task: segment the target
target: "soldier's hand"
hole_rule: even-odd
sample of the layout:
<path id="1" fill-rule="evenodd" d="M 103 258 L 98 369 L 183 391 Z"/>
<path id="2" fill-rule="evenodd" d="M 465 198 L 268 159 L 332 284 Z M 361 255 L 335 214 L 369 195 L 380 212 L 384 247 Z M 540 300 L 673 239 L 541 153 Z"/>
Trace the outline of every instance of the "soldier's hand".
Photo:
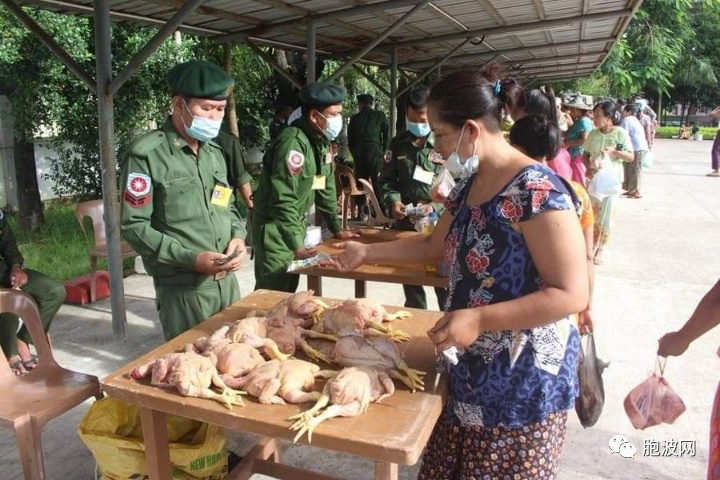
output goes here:
<path id="1" fill-rule="evenodd" d="M 203 251 L 197 255 L 195 263 L 195 270 L 198 272 L 209 275 L 214 275 L 227 269 L 225 265 L 217 265 L 213 262 L 217 259 L 221 259 L 225 257 L 223 253 L 208 251 Z"/>
<path id="2" fill-rule="evenodd" d="M 226 249 L 225 254 L 230 255 L 239 250 L 240 252 L 237 256 L 226 264 L 225 263 L 224 269 L 228 271 L 236 271 L 240 269 L 245 260 L 247 256 L 245 245 L 244 241 L 239 238 L 233 238 L 229 243 Z"/>
<path id="3" fill-rule="evenodd" d="M 356 229 L 351 229 L 353 230 L 343 230 L 335 234 L 334 237 L 338 239 L 346 239 L 357 238 L 361 236 L 361 235 L 360 231 Z"/>
<path id="4" fill-rule="evenodd" d="M 28 276 L 26 272 L 20 266 L 16 265 L 11 268 L 11 287 L 17 289 L 22 288 L 28 281 Z"/>
<path id="5" fill-rule="evenodd" d="M 313 257 L 316 253 L 314 249 L 310 249 L 302 247 L 294 251 L 295 258 L 298 260 L 301 260 Z"/>
<path id="6" fill-rule="evenodd" d="M 405 210 L 405 206 L 399 201 L 397 201 L 393 204 L 391 212 L 393 218 L 397 220 L 401 220 L 406 217 Z"/>

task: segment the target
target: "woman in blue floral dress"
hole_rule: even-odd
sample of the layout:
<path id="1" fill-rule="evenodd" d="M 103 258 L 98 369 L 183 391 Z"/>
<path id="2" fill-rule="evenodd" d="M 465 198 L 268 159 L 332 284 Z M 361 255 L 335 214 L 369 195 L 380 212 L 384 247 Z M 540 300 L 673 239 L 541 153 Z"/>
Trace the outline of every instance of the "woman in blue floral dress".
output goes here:
<path id="1" fill-rule="evenodd" d="M 586 308 L 589 290 L 585 246 L 572 194 L 552 171 L 511 147 L 503 138 L 500 129 L 504 87 L 513 81 L 499 81 L 493 73 L 461 72 L 450 74 L 433 87 L 428 103 L 428 115 L 435 138 L 435 148 L 445 159 L 465 165 L 477 165 L 477 172 L 458 184 L 446 202 L 447 209 L 433 233 L 381 244 L 365 245 L 353 241 L 340 245 L 345 250 L 333 260 L 340 270 L 351 270 L 363 263 L 387 262 L 430 263 L 445 260 L 450 266 L 449 293 L 444 316 L 428 333 L 438 353 L 452 346 L 460 348 L 459 365 L 449 367 L 449 400 L 425 450 L 419 479 L 555 479 L 564 438 L 567 410 L 573 407 L 578 388 L 576 374 L 579 343 L 577 330 L 568 317 Z"/>

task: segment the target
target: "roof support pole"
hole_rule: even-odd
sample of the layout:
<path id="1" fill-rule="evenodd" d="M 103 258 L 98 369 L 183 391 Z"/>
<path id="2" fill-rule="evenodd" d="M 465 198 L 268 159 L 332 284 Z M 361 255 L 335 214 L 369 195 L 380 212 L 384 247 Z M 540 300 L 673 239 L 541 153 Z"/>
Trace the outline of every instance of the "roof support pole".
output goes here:
<path id="1" fill-rule="evenodd" d="M 306 83 L 309 84 L 316 82 L 316 40 L 317 26 L 315 22 L 311 20 L 307 25 L 307 49 L 306 53 L 307 59 L 307 78 Z"/>
<path id="2" fill-rule="evenodd" d="M 239 138 L 239 132 L 237 119 L 236 104 L 234 90 L 231 90 L 227 100 L 227 121 L 229 128 L 231 134 Z M 227 74 L 232 77 L 232 55 L 234 44 L 232 43 L 223 43 L 224 63 L 224 68 Z"/>
<path id="3" fill-rule="evenodd" d="M 366 72 L 359 66 L 356 64 L 352 67 L 373 85 L 382 93 L 389 98 L 391 95 L 389 91 L 370 75 Z"/>
<path id="4" fill-rule="evenodd" d="M 390 71 L 391 75 L 390 84 L 390 129 L 389 138 L 393 138 L 396 136 L 397 110 L 397 102 L 398 78 L 397 49 L 393 47 L 391 51 L 391 60 Z"/>
<path id="5" fill-rule="evenodd" d="M 469 37 L 449 51 L 445 56 L 438 60 L 435 64 L 425 71 L 418 76 L 404 88 L 397 93 L 397 96 L 401 96 L 410 90 L 423 79 L 434 71 L 440 69 L 442 65 L 448 61 L 454 54 L 456 52 L 467 44 L 471 39 L 471 37 Z"/>
<path id="6" fill-rule="evenodd" d="M 355 54 L 343 65 L 330 76 L 329 81 L 333 81 L 340 77 L 345 71 L 386 39 L 409 20 L 413 15 L 425 7 L 431 0 L 420 0 L 411 10 L 407 12 L 397 20 L 380 35 L 367 45 L 361 50 Z"/>
<path id="7" fill-rule="evenodd" d="M 204 0 L 188 0 L 157 32 L 148 42 L 128 63 L 111 82 L 109 89 L 111 95 L 115 95 L 119 89 L 140 67 L 157 49 L 182 23 Z"/>
<path id="8" fill-rule="evenodd" d="M 94 14 L 98 116 L 101 170 L 106 235 L 108 254 L 108 264 L 110 275 L 112 321 L 113 332 L 116 338 L 127 339 L 126 318 L 119 222 L 118 194 L 114 142 L 114 125 L 113 96 L 109 89 L 112 77 L 112 68 L 110 0 L 96 0 Z"/>
<path id="9" fill-rule="evenodd" d="M 299 81 L 278 65 L 276 61 L 272 58 L 259 47 L 249 40 L 246 40 L 245 43 L 250 49 L 260 57 L 272 68 L 281 76 L 289 82 L 295 87 L 300 89 L 302 86 Z M 309 63 L 308 65 L 308 72 L 309 70 Z"/>
<path id="10" fill-rule="evenodd" d="M 68 69 L 72 73 L 90 89 L 94 92 L 96 85 L 94 79 L 86 72 L 84 68 L 73 59 L 70 56 L 60 45 L 56 43 L 48 33 L 28 15 L 12 0 L 0 0 L 16 17 L 19 20 L 54 54 Z"/>

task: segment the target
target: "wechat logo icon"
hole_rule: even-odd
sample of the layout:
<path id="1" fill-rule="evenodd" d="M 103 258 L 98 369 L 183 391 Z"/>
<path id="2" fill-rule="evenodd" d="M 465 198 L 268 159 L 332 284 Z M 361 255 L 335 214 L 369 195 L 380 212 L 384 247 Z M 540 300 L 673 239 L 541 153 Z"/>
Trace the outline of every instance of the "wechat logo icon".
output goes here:
<path id="1" fill-rule="evenodd" d="M 637 450 L 635 446 L 628 441 L 624 436 L 620 435 L 615 435 L 610 439 L 609 444 L 610 449 L 612 454 L 619 453 L 621 457 L 628 458 L 634 458 Z"/>

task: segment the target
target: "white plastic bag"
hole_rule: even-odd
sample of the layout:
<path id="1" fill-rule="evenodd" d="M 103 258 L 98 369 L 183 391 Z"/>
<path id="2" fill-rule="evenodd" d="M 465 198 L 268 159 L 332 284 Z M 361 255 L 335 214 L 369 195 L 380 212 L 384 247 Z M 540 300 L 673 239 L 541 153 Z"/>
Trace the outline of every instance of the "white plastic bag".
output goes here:
<path id="1" fill-rule="evenodd" d="M 435 179 L 431 188 L 430 196 L 432 201 L 441 203 L 445 201 L 452 191 L 456 184 L 456 183 L 451 174 L 447 168 L 443 168 Z"/>
<path id="2" fill-rule="evenodd" d="M 641 163 L 641 167 L 644 169 L 651 168 L 654 162 L 654 155 L 651 151 L 647 151 L 643 157 Z"/>
<path id="3" fill-rule="evenodd" d="M 600 169 L 592 178 L 588 187 L 588 193 L 596 198 L 601 197 L 616 195 L 620 193 L 622 188 L 621 182 L 616 173 L 609 155 L 603 152 L 600 162 Z"/>

